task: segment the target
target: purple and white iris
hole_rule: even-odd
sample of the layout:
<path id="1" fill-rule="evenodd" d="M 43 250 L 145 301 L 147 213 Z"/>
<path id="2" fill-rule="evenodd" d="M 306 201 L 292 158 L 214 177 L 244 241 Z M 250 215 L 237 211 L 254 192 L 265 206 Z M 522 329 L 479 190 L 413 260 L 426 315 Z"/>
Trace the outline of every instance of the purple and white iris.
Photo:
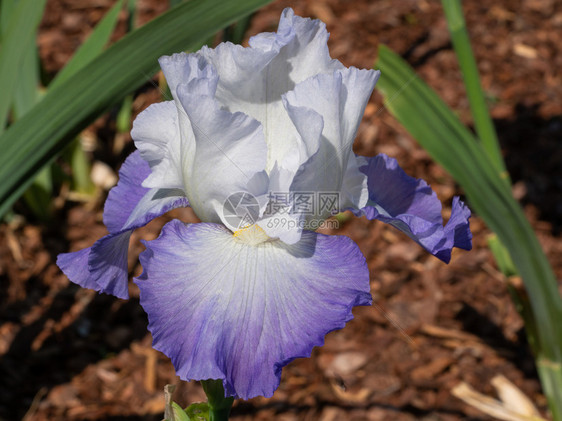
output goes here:
<path id="1" fill-rule="evenodd" d="M 309 356 L 314 346 L 322 345 L 327 332 L 344 327 L 356 305 L 371 305 L 368 265 L 357 245 L 345 236 L 328 236 L 308 230 L 314 220 L 324 220 L 334 211 L 346 210 L 393 225 L 440 259 L 448 263 L 452 247 L 471 249 L 470 210 L 455 197 L 450 220 L 443 226 L 440 202 L 427 184 L 407 176 L 394 160 L 384 155 L 368 158 L 354 156 L 351 147 L 365 108 L 380 72 L 347 67 L 330 58 L 327 46 L 328 33 L 323 22 L 296 17 L 291 9 L 284 10 L 277 33 L 263 33 L 251 38 L 249 48 L 226 43 L 194 53 L 161 57 L 160 62 L 174 99 L 150 106 L 135 119 L 132 135 L 138 150 L 129 156 L 120 170 L 120 183 L 111 190 L 104 209 L 104 222 L 110 233 L 85 250 L 59 255 L 57 263 L 70 280 L 82 286 L 123 298 L 128 298 L 127 253 L 131 232 L 173 208 L 191 206 L 202 223 L 184 224 L 176 219 L 165 225 L 159 238 L 145 243 L 146 249 L 139 258 L 145 272 L 135 280 L 140 289 L 140 302 L 147 313 L 154 347 L 170 357 L 180 378 L 185 380 L 222 379 L 226 395 L 247 399 L 259 395 L 270 397 L 278 386 L 282 367 L 295 358 Z M 340 198 L 338 208 L 305 213 L 298 210 L 291 201 L 271 212 L 271 192 L 315 192 L 337 192 Z M 226 218 L 223 205 L 229 196 L 240 191 L 252 196 L 258 205 L 257 216 L 251 225 L 237 230 Z"/>

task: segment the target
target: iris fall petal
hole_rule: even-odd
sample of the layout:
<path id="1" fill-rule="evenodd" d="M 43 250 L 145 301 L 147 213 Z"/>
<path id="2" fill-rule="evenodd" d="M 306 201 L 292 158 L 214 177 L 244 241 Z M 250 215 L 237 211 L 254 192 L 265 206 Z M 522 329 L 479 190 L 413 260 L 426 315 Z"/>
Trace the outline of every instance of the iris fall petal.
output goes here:
<path id="1" fill-rule="evenodd" d="M 174 208 L 189 206 L 188 201 L 180 190 L 172 189 L 149 189 L 142 186 L 142 182 L 150 172 L 149 164 L 141 158 L 140 154 L 137 150 L 127 158 L 119 172 L 120 179 L 118 184 L 110 192 L 104 208 L 104 222 L 110 233 L 96 242 L 92 247 L 72 253 L 60 254 L 57 258 L 57 264 L 71 281 L 87 288 L 114 295 L 120 298 L 128 298 L 128 269 L 127 254 L 130 235 L 133 230 L 145 225 L 153 219 Z"/>
<path id="2" fill-rule="evenodd" d="M 396 160 L 385 155 L 381 154 L 366 160 L 366 164 L 359 168 L 368 176 L 368 184 L 369 200 L 367 206 L 360 210 L 368 219 L 377 219 L 390 224 L 407 234 L 411 238 L 431 253 L 445 262 L 449 262 L 452 248 L 456 247 L 468 250 L 472 248 L 471 241 L 472 235 L 469 228 L 470 211 L 459 198 L 454 199 L 451 217 L 444 228 L 441 213 L 441 204 L 436 195 L 423 179 L 418 180 L 407 175 L 398 165 Z"/>
<path id="3" fill-rule="evenodd" d="M 365 259 L 356 245 L 349 238 L 342 236 L 327 236 L 306 231 L 300 242 L 291 246 L 278 241 L 265 242 L 256 246 L 242 243 L 221 225 L 205 223 L 186 225 L 176 220 L 165 225 L 160 238 L 145 243 L 147 249 L 140 258 L 145 272 L 136 280 L 141 292 L 141 304 L 147 313 L 155 347 L 170 357 L 181 379 L 222 379 L 227 395 L 247 399 L 258 395 L 271 396 L 279 383 L 281 368 L 295 358 L 309 356 L 313 347 L 323 344 L 325 333 L 343 327 L 352 317 L 351 309 L 354 305 L 370 305 L 369 276 Z"/>

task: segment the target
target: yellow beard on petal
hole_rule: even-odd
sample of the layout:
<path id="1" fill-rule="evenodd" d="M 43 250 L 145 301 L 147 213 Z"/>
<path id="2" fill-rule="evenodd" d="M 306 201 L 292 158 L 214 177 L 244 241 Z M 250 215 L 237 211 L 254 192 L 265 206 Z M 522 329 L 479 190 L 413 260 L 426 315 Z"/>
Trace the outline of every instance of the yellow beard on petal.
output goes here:
<path id="1" fill-rule="evenodd" d="M 238 230 L 233 233 L 233 236 L 239 241 L 249 245 L 257 245 L 270 240 L 270 239 L 262 228 L 255 224 L 248 227 Z"/>

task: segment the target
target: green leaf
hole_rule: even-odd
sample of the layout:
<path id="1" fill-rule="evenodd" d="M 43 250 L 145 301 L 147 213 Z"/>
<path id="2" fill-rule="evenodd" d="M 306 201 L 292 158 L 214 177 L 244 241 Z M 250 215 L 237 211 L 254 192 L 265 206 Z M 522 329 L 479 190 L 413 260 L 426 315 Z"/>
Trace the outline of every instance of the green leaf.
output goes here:
<path id="1" fill-rule="evenodd" d="M 271 0 L 250 0 L 227 2 L 220 0 L 192 0 L 179 5 L 121 39 L 106 50 L 92 62 L 55 88 L 51 89 L 43 99 L 21 119 L 11 126 L 0 138 L 0 208 L 0 215 L 4 213 L 30 183 L 34 174 L 47 162 L 53 159 L 72 138 L 107 109 L 150 79 L 158 68 L 157 57 L 166 54 L 170 54 L 190 48 L 226 26 L 268 3 Z"/>
<path id="2" fill-rule="evenodd" d="M 53 198 L 52 193 L 53 189 L 52 180 L 52 174 L 51 165 L 44 167 L 37 175 L 29 188 L 25 192 L 24 197 L 26 204 L 33 213 L 35 217 L 44 222 L 48 221 L 52 218 L 53 208 Z"/>
<path id="3" fill-rule="evenodd" d="M 223 387 L 222 380 L 216 379 L 208 379 L 200 381 L 202 386 L 208 399 L 209 417 L 210 421 L 219 421 L 228 420 L 232 405 L 234 401 L 234 397 L 225 397 L 225 392 Z"/>
<path id="4" fill-rule="evenodd" d="M 505 277 L 509 277 L 518 275 L 517 270 L 507 250 L 501 243 L 496 235 L 492 233 L 487 240 L 490 249 L 495 259 L 499 269 Z"/>
<path id="5" fill-rule="evenodd" d="M 123 0 L 118 0 L 114 6 L 109 10 L 97 25 L 85 42 L 81 45 L 72 57 L 54 79 L 49 86 L 50 89 L 55 88 L 93 60 L 102 52 L 107 43 L 108 43 L 118 21 L 119 13 L 122 8 Z"/>
<path id="6" fill-rule="evenodd" d="M 172 402 L 172 408 L 173 416 L 174 420 L 167 420 L 170 421 L 199 421 L 199 419 L 191 418 L 176 402 Z"/>
<path id="7" fill-rule="evenodd" d="M 518 204 L 513 198 L 508 184 L 500 176 L 483 148 L 446 105 L 427 85 L 418 78 L 408 64 L 386 47 L 380 46 L 377 67 L 381 70 L 382 76 L 377 86 L 383 93 L 386 107 L 420 143 L 465 189 L 471 208 L 477 212 L 507 248 L 513 261 L 525 284 L 537 323 L 540 328 L 539 347 L 544 358 L 555 363 L 562 362 L 562 308 L 562 304 L 554 275 L 535 235 Z"/>
<path id="8" fill-rule="evenodd" d="M 74 191 L 86 195 L 93 195 L 95 191 L 95 186 L 92 181 L 91 176 L 91 169 L 90 162 L 82 146 L 82 143 L 79 135 L 70 145 L 68 149 L 69 160 L 68 160 L 72 169 L 72 187 Z"/>
<path id="9" fill-rule="evenodd" d="M 17 85 L 14 93 L 13 102 L 13 110 L 15 119 L 20 117 L 35 105 L 38 99 L 39 79 L 39 61 L 37 47 L 34 42 L 29 42 L 29 48 L 25 48 L 22 64 L 19 69 Z M 0 15 L 0 40 L 4 37 L 6 31 L 12 18 L 12 13 L 16 4 L 16 0 L 4 0 L 1 2 Z M 36 39 L 37 31 L 36 27 L 31 37 L 32 40 Z"/>
<path id="10" fill-rule="evenodd" d="M 443 7 L 451 36 L 452 43 L 457 56 L 464 82 L 476 131 L 482 143 L 484 149 L 490 158 L 493 164 L 502 177 L 508 179 L 508 174 L 503 159 L 494 127 L 482 89 L 479 78 L 477 65 L 471 48 L 469 36 L 462 11 L 460 0 L 442 0 Z"/>
<path id="11" fill-rule="evenodd" d="M 39 60 L 37 46 L 33 44 L 25 52 L 20 70 L 20 73 L 13 99 L 13 105 L 14 119 L 19 119 L 32 108 L 39 100 L 40 79 L 39 72 Z M 36 34 L 34 34 L 34 39 Z"/>
<path id="12" fill-rule="evenodd" d="M 133 96 L 128 94 L 124 99 L 121 106 L 116 118 L 116 128 L 118 133 L 128 133 L 131 129 L 131 120 L 132 114 Z"/>
<path id="13" fill-rule="evenodd" d="M 46 0 L 19 0 L 15 5 L 5 6 L 12 9 L 9 15 L 9 22 L 3 19 L 2 26 L 6 25 L 2 30 L 2 46 L 0 53 L 0 135 L 4 131 L 10 107 L 12 103 L 20 74 L 20 70 L 28 49 L 32 48 L 34 41 L 34 37 L 41 18 Z M 3 7 L 9 3 L 2 2 Z"/>
<path id="14" fill-rule="evenodd" d="M 210 411 L 209 404 L 205 402 L 200 402 L 198 403 L 194 403 L 185 409 L 185 413 L 187 414 L 189 421 L 208 421 L 210 416 Z"/>
<path id="15" fill-rule="evenodd" d="M 241 44 L 244 38 L 246 32 L 251 22 L 253 16 L 251 14 L 247 16 L 226 28 L 225 29 L 223 37 L 223 41 L 227 41 L 231 42 L 235 44 Z"/>
<path id="16" fill-rule="evenodd" d="M 4 33 L 5 33 L 10 22 L 11 15 L 14 9 L 16 4 L 16 0 L 2 0 L 0 3 L 0 41 L 3 37 Z"/>

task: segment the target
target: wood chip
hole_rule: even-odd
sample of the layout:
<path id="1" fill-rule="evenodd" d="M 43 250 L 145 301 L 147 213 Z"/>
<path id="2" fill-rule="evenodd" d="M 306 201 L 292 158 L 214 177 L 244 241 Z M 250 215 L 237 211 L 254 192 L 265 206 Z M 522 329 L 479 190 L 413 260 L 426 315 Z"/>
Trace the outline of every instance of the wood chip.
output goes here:
<path id="1" fill-rule="evenodd" d="M 519 43 L 514 45 L 513 50 L 516 55 L 526 58 L 531 59 L 535 59 L 538 55 L 538 51 L 534 48 L 524 44 Z"/>
<path id="2" fill-rule="evenodd" d="M 509 403 L 505 401 L 491 398 L 476 391 L 468 384 L 463 382 L 454 387 L 452 391 L 453 395 L 486 414 L 501 420 L 510 421 L 546 421 L 538 415 L 538 412 L 530 402 L 526 396 L 524 398 L 531 406 L 521 406 L 514 403 L 511 399 L 519 399 L 524 394 L 506 379 L 498 381 L 496 376 L 491 382 L 498 391 L 498 395 L 502 398 L 506 398 L 510 399 Z M 517 390 L 517 398 L 513 394 L 513 389 Z M 521 410 L 525 412 L 515 412 L 515 408 L 519 411 Z"/>
<path id="3" fill-rule="evenodd" d="M 454 339 L 468 341 L 477 342 L 481 342 L 479 338 L 471 334 L 457 330 L 444 328 L 438 326 L 427 324 L 422 325 L 420 330 L 424 333 L 430 336 L 447 339 Z"/>

